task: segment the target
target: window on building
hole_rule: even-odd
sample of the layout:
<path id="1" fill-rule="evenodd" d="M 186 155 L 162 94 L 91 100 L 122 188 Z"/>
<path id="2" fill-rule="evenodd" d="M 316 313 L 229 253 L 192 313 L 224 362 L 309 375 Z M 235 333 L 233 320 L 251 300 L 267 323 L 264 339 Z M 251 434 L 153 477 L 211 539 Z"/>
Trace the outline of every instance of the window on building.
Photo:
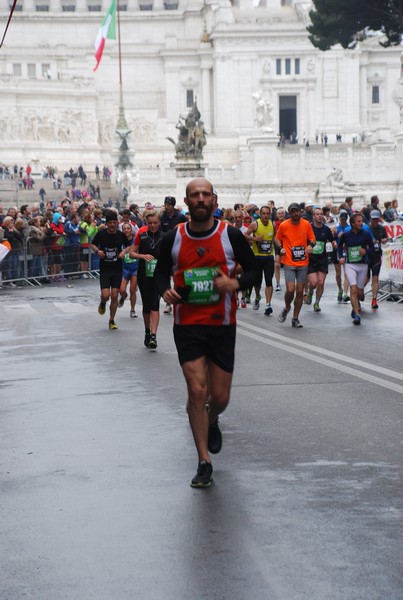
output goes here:
<path id="1" fill-rule="evenodd" d="M 144 0 L 145 1 L 139 2 L 140 11 L 152 11 L 153 7 L 153 4 Z"/>
<path id="2" fill-rule="evenodd" d="M 378 85 L 374 85 L 373 87 L 372 85 L 372 104 L 379 104 L 380 102 L 380 89 Z"/>
<path id="3" fill-rule="evenodd" d="M 16 77 L 21 77 L 22 75 L 22 68 L 21 64 L 17 63 L 16 63 L 14 64 L 13 65 L 13 75 Z"/>
<path id="4" fill-rule="evenodd" d="M 179 3 L 180 2 L 176 2 L 172 1 L 170 2 L 164 2 L 164 9 L 167 10 L 174 10 L 178 9 Z"/>
<path id="5" fill-rule="evenodd" d="M 299 75 L 300 73 L 300 59 L 298 58 L 295 59 L 294 67 L 295 71 L 295 75 Z"/>
<path id="6" fill-rule="evenodd" d="M 36 11 L 39 12 L 49 12 L 49 5 L 47 4 L 37 4 L 36 7 Z"/>
<path id="7" fill-rule="evenodd" d="M 291 0 L 281 0 L 281 6 L 291 6 Z"/>
<path id="8" fill-rule="evenodd" d="M 119 11 L 122 12 L 127 12 L 127 4 L 119 3 Z"/>
<path id="9" fill-rule="evenodd" d="M 186 107 L 189 108 L 193 106 L 194 102 L 194 91 L 192 90 L 187 90 L 186 93 Z"/>
<path id="10" fill-rule="evenodd" d="M 62 4 L 62 12 L 75 12 L 76 8 L 77 7 L 73 4 Z"/>
<path id="11" fill-rule="evenodd" d="M 50 64 L 49 64 L 46 63 L 41 65 L 42 77 L 48 79 L 52 78 L 51 77 L 50 70 Z"/>
<path id="12" fill-rule="evenodd" d="M 91 12 L 101 12 L 101 4 L 89 4 L 88 7 L 88 11 Z"/>
<path id="13" fill-rule="evenodd" d="M 14 9 L 15 12 L 22 12 L 23 10 L 23 5 L 17 3 Z M 9 7 L 10 11 L 12 8 L 12 4 L 10 4 Z"/>
<path id="14" fill-rule="evenodd" d="M 276 73 L 277 75 L 281 75 L 282 71 L 282 63 L 281 59 L 276 59 Z"/>
<path id="15" fill-rule="evenodd" d="M 36 78 L 36 64 L 28 64 L 27 66 L 27 70 L 28 78 Z"/>
<path id="16" fill-rule="evenodd" d="M 290 75 L 291 73 L 291 59 L 287 58 L 286 60 L 285 58 L 285 73 L 286 75 Z"/>

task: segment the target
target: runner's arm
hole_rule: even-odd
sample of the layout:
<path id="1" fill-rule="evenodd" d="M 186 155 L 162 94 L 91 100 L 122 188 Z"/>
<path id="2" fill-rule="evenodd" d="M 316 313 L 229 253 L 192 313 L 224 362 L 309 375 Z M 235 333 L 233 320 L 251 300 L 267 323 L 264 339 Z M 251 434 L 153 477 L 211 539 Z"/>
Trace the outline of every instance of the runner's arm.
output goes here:
<path id="1" fill-rule="evenodd" d="M 172 253 L 173 244 L 176 233 L 175 229 L 166 233 L 162 239 L 160 253 L 154 273 L 154 280 L 157 290 L 162 297 L 165 291 L 171 288 L 171 284 L 170 280 L 173 266 Z"/>
<path id="2" fill-rule="evenodd" d="M 255 257 L 244 235 L 240 231 L 232 227 L 228 227 L 228 236 L 236 259 L 243 269 L 243 273 L 238 276 L 239 290 L 245 290 L 250 288 L 255 285 L 259 278 L 259 268 Z"/>
<path id="3" fill-rule="evenodd" d="M 244 233 L 244 237 L 251 243 L 256 242 L 257 240 L 253 235 L 253 234 L 257 229 L 257 224 L 256 222 L 252 222 L 249 226 L 247 231 Z"/>

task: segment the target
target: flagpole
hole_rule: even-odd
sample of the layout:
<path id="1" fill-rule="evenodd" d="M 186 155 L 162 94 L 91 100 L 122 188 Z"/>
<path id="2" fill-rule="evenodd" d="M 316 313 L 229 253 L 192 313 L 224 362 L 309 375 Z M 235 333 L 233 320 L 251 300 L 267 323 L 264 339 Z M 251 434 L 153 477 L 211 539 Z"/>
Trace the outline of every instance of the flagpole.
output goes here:
<path id="1" fill-rule="evenodd" d="M 116 0 L 117 4 L 117 18 L 118 40 L 118 50 L 119 72 L 119 97 L 120 95 L 119 104 L 119 117 L 117 125 L 117 129 L 122 131 L 128 129 L 126 119 L 125 120 L 123 97 L 123 87 L 122 64 L 121 39 L 120 22 L 120 11 L 119 0 Z"/>
<path id="2" fill-rule="evenodd" d="M 120 23 L 120 9 L 119 0 L 115 0 L 117 1 L 117 13 L 118 35 L 118 44 L 119 66 L 119 82 L 121 88 L 123 84 L 122 71 L 122 63 L 121 48 L 121 44 Z"/>
<path id="3" fill-rule="evenodd" d="M 132 177 L 136 172 L 132 170 L 134 166 L 130 159 L 135 155 L 130 150 L 128 143 L 128 137 L 131 132 L 128 127 L 125 115 L 123 95 L 122 57 L 121 44 L 120 11 L 119 0 L 116 0 L 117 19 L 118 41 L 119 80 L 119 116 L 116 128 L 116 131 L 121 141 L 118 152 L 118 162 L 114 165 L 117 168 L 118 178 L 122 191 L 122 197 L 125 204 L 131 190 L 131 183 Z"/>

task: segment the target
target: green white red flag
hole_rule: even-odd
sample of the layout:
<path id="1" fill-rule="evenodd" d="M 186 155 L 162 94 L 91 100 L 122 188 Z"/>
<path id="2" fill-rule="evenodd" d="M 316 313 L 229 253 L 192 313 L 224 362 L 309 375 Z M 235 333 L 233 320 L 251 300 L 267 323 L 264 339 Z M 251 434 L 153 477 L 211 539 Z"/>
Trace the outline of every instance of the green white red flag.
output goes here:
<path id="1" fill-rule="evenodd" d="M 101 60 L 106 40 L 107 39 L 116 39 L 116 0 L 112 0 L 112 3 L 109 9 L 104 18 L 101 26 L 98 33 L 95 43 L 95 56 L 97 63 L 93 70 L 94 72 L 97 69 Z"/>

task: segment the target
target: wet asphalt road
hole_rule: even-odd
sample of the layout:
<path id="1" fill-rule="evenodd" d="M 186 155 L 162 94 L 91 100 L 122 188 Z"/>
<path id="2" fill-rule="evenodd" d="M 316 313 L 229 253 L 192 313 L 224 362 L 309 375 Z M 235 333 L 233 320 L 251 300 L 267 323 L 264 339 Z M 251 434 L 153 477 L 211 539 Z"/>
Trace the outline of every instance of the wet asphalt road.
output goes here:
<path id="1" fill-rule="evenodd" d="M 403 306 L 383 301 L 377 314 L 371 313 L 366 301 L 362 327 L 351 325 L 350 308 L 334 302 L 334 286 L 330 280 L 320 315 L 304 306 L 301 318 L 305 329 L 297 330 L 250 308 L 239 312 L 236 370 L 230 407 L 222 418 L 224 441 L 222 453 L 214 457 L 214 484 L 207 490 L 195 490 L 188 486 L 197 462 L 185 411 L 185 390 L 172 339 L 171 318 L 161 315 L 158 352 L 152 354 L 142 346 L 143 328 L 140 318 L 131 320 L 126 306 L 118 312 L 119 331 L 107 331 L 107 317 L 97 315 L 98 282 L 77 281 L 72 288 L 62 284 L 33 289 L 0 290 L 0 600 L 164 600 L 392 600 L 403 599 L 402 407 L 403 403 Z M 274 298 L 275 314 L 283 307 L 280 292 Z"/>

